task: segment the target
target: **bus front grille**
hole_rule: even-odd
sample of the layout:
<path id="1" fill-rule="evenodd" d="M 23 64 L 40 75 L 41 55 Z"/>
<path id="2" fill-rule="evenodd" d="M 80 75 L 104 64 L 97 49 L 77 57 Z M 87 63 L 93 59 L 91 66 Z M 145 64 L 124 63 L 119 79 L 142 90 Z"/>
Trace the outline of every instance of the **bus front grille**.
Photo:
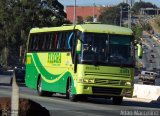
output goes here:
<path id="1" fill-rule="evenodd" d="M 121 88 L 113 88 L 99 87 L 92 87 L 92 90 L 93 94 L 106 94 L 119 95 L 121 94 L 122 90 Z"/>
<path id="2" fill-rule="evenodd" d="M 120 80 L 112 80 L 104 79 L 100 79 L 96 78 L 95 80 L 95 84 L 104 85 L 120 85 Z"/>

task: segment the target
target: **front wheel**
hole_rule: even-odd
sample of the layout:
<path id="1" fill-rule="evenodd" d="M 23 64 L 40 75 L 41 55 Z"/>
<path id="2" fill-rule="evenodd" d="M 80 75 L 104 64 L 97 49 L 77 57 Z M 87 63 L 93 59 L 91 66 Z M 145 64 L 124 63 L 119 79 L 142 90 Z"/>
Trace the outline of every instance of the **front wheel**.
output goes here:
<path id="1" fill-rule="evenodd" d="M 77 96 L 73 94 L 72 93 L 72 86 L 71 79 L 69 79 L 67 85 L 66 98 L 70 99 L 69 100 L 74 102 L 77 101 Z"/>
<path id="2" fill-rule="evenodd" d="M 39 96 L 46 96 L 47 93 L 46 92 L 42 90 L 42 82 L 41 78 L 40 78 L 37 85 L 37 91 Z"/>
<path id="3" fill-rule="evenodd" d="M 123 97 L 121 96 L 115 96 L 114 98 L 113 96 L 113 101 L 112 101 L 114 105 L 120 105 L 122 103 L 123 99 Z"/>

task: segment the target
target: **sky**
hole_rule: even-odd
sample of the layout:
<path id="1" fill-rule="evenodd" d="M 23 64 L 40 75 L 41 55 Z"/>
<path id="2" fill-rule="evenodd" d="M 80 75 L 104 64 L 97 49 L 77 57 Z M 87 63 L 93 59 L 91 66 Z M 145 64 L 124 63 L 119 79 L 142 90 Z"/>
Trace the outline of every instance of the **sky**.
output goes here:
<path id="1" fill-rule="evenodd" d="M 116 5 L 120 3 L 121 2 L 123 2 L 123 0 L 76 0 L 76 3 L 78 6 L 88 6 L 86 5 L 91 6 L 95 3 L 97 5 L 107 5 L 111 6 L 112 5 Z M 75 0 L 58 0 L 59 2 L 65 6 L 69 6 L 74 5 L 75 1 Z M 158 5 L 156 6 L 160 7 L 160 0 L 143 0 L 141 1 L 147 2 L 151 2 L 153 4 Z M 140 0 L 135 0 L 135 2 L 139 1 Z"/>

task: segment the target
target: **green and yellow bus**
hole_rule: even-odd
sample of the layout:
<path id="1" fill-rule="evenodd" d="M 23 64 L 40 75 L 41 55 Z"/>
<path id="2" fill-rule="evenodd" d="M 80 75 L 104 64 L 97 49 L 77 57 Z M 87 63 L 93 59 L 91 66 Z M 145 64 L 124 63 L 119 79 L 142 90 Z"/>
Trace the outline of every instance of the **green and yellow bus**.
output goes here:
<path id="1" fill-rule="evenodd" d="M 37 90 L 40 96 L 52 95 L 53 93 L 57 93 L 66 94 L 66 97 L 73 101 L 78 100 L 82 98 L 93 97 L 97 97 L 112 98 L 113 104 L 121 104 L 124 96 L 128 97 L 132 97 L 134 85 L 134 68 L 135 64 L 134 45 L 134 39 L 132 29 L 122 27 L 110 25 L 100 24 L 81 24 L 76 26 L 70 25 L 65 25 L 58 27 L 34 28 L 30 30 L 29 36 L 27 44 L 26 65 L 26 73 L 25 80 L 26 86 Z"/>

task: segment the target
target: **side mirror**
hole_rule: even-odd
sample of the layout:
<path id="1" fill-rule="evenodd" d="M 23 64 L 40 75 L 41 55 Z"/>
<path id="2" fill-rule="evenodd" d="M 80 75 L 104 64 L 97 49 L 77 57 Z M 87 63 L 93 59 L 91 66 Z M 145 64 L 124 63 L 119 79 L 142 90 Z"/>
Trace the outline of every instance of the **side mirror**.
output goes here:
<path id="1" fill-rule="evenodd" d="M 143 53 L 142 45 L 141 44 L 137 44 L 138 50 L 137 48 L 138 52 L 138 58 L 141 59 L 142 59 Z"/>
<path id="2" fill-rule="evenodd" d="M 81 53 L 81 42 L 78 38 L 78 41 L 76 49 L 76 53 L 79 54 Z"/>

